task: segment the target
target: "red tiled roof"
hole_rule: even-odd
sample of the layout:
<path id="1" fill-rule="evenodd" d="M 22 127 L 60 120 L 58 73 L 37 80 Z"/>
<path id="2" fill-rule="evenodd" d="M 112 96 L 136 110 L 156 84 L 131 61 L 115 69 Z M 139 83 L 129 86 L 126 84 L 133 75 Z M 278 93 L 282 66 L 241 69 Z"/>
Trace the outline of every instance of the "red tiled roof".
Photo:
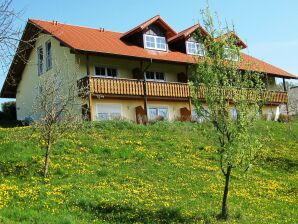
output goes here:
<path id="1" fill-rule="evenodd" d="M 169 26 L 159 15 L 157 15 L 141 24 L 132 29 L 127 32 L 123 34 L 121 38 L 124 38 L 129 36 L 137 32 L 142 31 L 152 24 L 156 22 L 158 22 L 167 32 L 167 37 L 170 38 L 175 35 L 176 35 L 176 31 Z"/>
<path id="2" fill-rule="evenodd" d="M 203 34 L 207 36 L 208 35 L 210 34 L 202 27 L 198 24 L 196 24 L 180 32 L 179 33 L 168 40 L 169 43 L 181 38 L 186 38 L 191 34 L 197 30 L 200 29 L 200 30 Z"/>
<path id="3" fill-rule="evenodd" d="M 192 64 L 197 62 L 193 56 L 187 54 L 175 51 L 171 52 L 172 51 L 167 52 L 150 50 L 137 46 L 128 44 L 120 39 L 124 33 L 108 31 L 104 31 L 97 29 L 71 25 L 58 23 L 56 24 L 52 22 L 30 19 L 29 22 L 32 23 L 41 29 L 50 34 L 70 48 L 81 51 L 100 53 L 107 54 L 140 58 L 153 59 L 163 61 Z M 249 65 L 257 71 L 287 78 L 297 78 L 297 77 L 281 69 L 248 55 L 241 53 L 242 60 L 241 68 L 245 70 Z M 184 31 L 184 33 L 188 33 L 192 28 L 189 30 Z M 146 21 L 149 23 L 153 21 Z"/>

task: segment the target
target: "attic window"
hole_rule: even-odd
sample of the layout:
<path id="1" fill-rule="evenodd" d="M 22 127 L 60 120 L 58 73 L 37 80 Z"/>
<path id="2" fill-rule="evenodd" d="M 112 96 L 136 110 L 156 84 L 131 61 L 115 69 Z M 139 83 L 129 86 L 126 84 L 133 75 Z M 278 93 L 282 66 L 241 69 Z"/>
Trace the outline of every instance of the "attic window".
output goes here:
<path id="1" fill-rule="evenodd" d="M 235 51 L 237 50 L 232 49 L 229 47 L 225 47 L 224 50 L 224 58 L 228 60 L 235 61 L 235 62 L 239 61 L 239 54 Z"/>
<path id="2" fill-rule="evenodd" d="M 186 41 L 186 44 L 187 54 L 196 55 L 203 56 L 205 55 L 205 51 L 204 46 L 203 44 L 191 41 Z"/>
<path id="3" fill-rule="evenodd" d="M 144 44 L 145 48 L 149 49 L 165 51 L 167 50 L 167 46 L 165 37 L 149 35 L 144 35 Z"/>

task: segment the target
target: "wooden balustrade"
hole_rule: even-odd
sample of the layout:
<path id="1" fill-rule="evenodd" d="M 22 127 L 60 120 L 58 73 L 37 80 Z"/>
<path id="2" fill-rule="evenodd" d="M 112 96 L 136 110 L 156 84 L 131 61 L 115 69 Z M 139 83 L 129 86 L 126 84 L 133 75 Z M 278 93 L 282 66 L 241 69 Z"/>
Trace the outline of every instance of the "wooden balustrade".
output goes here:
<path id="1" fill-rule="evenodd" d="M 113 78 L 91 77 L 86 77 L 78 81 L 82 92 L 89 88 L 89 90 L 92 94 L 96 94 L 122 96 L 137 96 L 141 97 L 144 96 L 144 81 L 140 80 L 128 79 Z M 188 84 L 184 83 L 162 82 L 146 81 L 146 88 L 147 96 L 150 97 L 181 99 L 185 99 L 190 98 L 191 92 Z M 266 99 L 270 103 L 288 103 L 288 95 L 286 92 L 268 91 L 264 91 L 261 96 Z M 231 90 L 223 89 L 219 89 L 225 94 L 227 98 L 233 98 L 231 94 L 236 94 L 240 91 L 245 91 L 249 99 L 255 98 L 255 94 L 253 90 L 245 90 L 235 89 Z M 198 99 L 204 99 L 205 97 L 206 88 L 203 86 L 198 87 Z"/>

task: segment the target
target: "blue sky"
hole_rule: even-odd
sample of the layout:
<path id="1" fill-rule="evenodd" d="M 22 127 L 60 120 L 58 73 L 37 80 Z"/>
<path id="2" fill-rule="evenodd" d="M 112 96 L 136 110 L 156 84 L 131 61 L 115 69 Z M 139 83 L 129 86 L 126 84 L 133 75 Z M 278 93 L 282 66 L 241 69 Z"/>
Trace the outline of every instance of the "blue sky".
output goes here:
<path id="1" fill-rule="evenodd" d="M 95 27 L 103 27 L 108 30 L 124 32 L 144 21 L 158 14 L 162 16 L 176 31 L 180 31 L 192 25 L 196 22 L 200 20 L 200 11 L 206 7 L 206 0 L 152 0 L 148 1 L 140 0 L 87 0 L 83 1 L 75 0 L 13 0 L 14 9 L 23 11 L 21 18 L 17 25 L 24 27 L 28 18 L 48 20 L 56 20 L 60 22 L 84 26 Z M 213 12 L 217 12 L 221 20 L 233 23 L 239 36 L 248 43 L 250 54 L 294 74 L 298 75 L 298 0 L 285 0 L 281 1 L 271 0 L 251 0 L 247 1 L 231 0 L 209 0 L 209 6 Z M 0 85 L 1 87 L 6 74 L 0 74 Z M 0 103 L 4 101 L 0 99 Z"/>

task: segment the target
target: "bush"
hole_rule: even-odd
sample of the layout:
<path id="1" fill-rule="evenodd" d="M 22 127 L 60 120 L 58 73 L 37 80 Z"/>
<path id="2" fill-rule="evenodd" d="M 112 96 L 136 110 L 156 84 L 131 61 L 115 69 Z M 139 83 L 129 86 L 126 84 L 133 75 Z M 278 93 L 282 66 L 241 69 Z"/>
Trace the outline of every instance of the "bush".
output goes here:
<path id="1" fill-rule="evenodd" d="M 14 120 L 15 122 L 16 118 L 16 103 L 14 102 L 5 102 L 1 104 L 2 108 L 2 112 L 0 114 L 0 120 Z"/>

